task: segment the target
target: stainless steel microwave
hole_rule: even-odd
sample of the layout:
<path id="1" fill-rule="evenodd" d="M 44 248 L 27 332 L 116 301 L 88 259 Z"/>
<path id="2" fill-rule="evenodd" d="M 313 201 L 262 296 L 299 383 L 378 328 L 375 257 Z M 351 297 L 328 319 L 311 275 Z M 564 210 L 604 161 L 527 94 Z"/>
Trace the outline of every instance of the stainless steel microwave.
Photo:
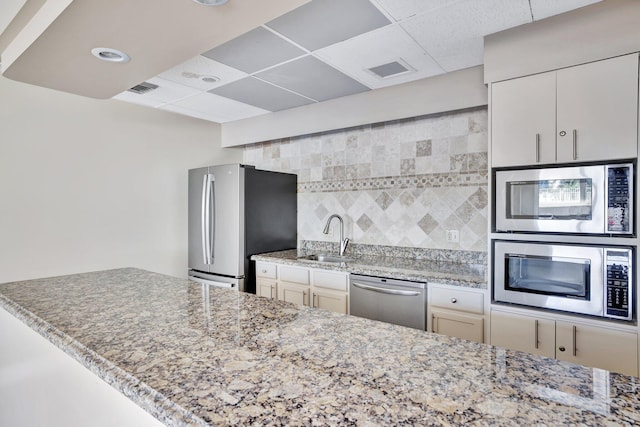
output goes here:
<path id="1" fill-rule="evenodd" d="M 493 295 L 494 302 L 509 303 L 614 319 L 633 320 L 633 295 L 635 291 L 633 269 L 633 248 L 625 246 L 618 247 L 612 246 L 563 245 L 547 243 L 512 241 L 494 241 L 494 262 Z"/>
<path id="2" fill-rule="evenodd" d="M 632 163 L 616 164 L 544 168 L 538 169 L 502 170 L 495 171 L 495 232 L 544 232 L 582 234 L 621 235 L 634 235 L 634 167 Z"/>

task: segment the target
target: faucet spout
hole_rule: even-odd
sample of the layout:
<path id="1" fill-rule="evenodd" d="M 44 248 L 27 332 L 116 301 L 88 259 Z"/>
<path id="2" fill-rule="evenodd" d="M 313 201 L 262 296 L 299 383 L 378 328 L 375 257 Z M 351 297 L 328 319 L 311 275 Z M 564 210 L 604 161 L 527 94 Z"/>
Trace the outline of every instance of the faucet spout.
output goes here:
<path id="1" fill-rule="evenodd" d="M 332 214 L 328 219 L 325 225 L 323 232 L 324 234 L 328 234 L 329 232 L 331 221 L 335 218 L 339 219 L 340 225 L 340 245 L 339 256 L 343 256 L 346 250 L 348 244 L 350 240 L 348 238 L 344 238 L 344 222 L 341 216 L 337 214 Z"/>

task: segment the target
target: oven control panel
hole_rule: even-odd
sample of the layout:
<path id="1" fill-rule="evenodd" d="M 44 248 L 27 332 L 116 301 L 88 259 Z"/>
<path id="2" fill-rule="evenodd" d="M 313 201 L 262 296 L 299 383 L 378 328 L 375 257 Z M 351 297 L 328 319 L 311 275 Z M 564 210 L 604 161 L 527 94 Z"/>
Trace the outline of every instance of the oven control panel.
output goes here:
<path id="1" fill-rule="evenodd" d="M 632 201 L 633 193 L 632 189 L 633 177 L 631 165 L 607 166 L 607 233 L 626 234 L 632 233 Z"/>
<path id="2" fill-rule="evenodd" d="M 632 270 L 632 249 L 605 249 L 606 270 L 605 273 L 606 277 L 605 298 L 605 317 L 618 319 L 631 320 L 633 315 L 632 310 L 633 303 L 632 288 L 633 279 Z"/>

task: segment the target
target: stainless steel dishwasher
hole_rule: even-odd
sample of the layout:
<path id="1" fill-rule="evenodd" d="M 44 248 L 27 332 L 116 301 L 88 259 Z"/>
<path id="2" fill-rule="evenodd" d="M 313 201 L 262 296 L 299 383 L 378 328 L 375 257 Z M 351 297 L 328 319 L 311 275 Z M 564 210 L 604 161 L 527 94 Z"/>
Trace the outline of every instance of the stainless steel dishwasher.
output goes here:
<path id="1" fill-rule="evenodd" d="M 350 274 L 350 314 L 356 316 L 424 330 L 426 329 L 426 316 L 427 296 L 426 283 Z"/>

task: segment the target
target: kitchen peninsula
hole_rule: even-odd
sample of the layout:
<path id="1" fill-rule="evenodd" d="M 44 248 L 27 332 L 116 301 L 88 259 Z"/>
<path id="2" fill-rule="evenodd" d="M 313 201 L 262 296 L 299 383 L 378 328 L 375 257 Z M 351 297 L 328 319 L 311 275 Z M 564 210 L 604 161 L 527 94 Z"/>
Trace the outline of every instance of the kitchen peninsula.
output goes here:
<path id="1" fill-rule="evenodd" d="M 612 425 L 640 423 L 639 379 L 595 369 L 383 323 L 293 305 L 221 288 L 204 288 L 198 283 L 131 268 L 0 284 L 0 306 L 32 328 L 167 425 L 399 425 L 496 425 L 563 424 Z"/>

